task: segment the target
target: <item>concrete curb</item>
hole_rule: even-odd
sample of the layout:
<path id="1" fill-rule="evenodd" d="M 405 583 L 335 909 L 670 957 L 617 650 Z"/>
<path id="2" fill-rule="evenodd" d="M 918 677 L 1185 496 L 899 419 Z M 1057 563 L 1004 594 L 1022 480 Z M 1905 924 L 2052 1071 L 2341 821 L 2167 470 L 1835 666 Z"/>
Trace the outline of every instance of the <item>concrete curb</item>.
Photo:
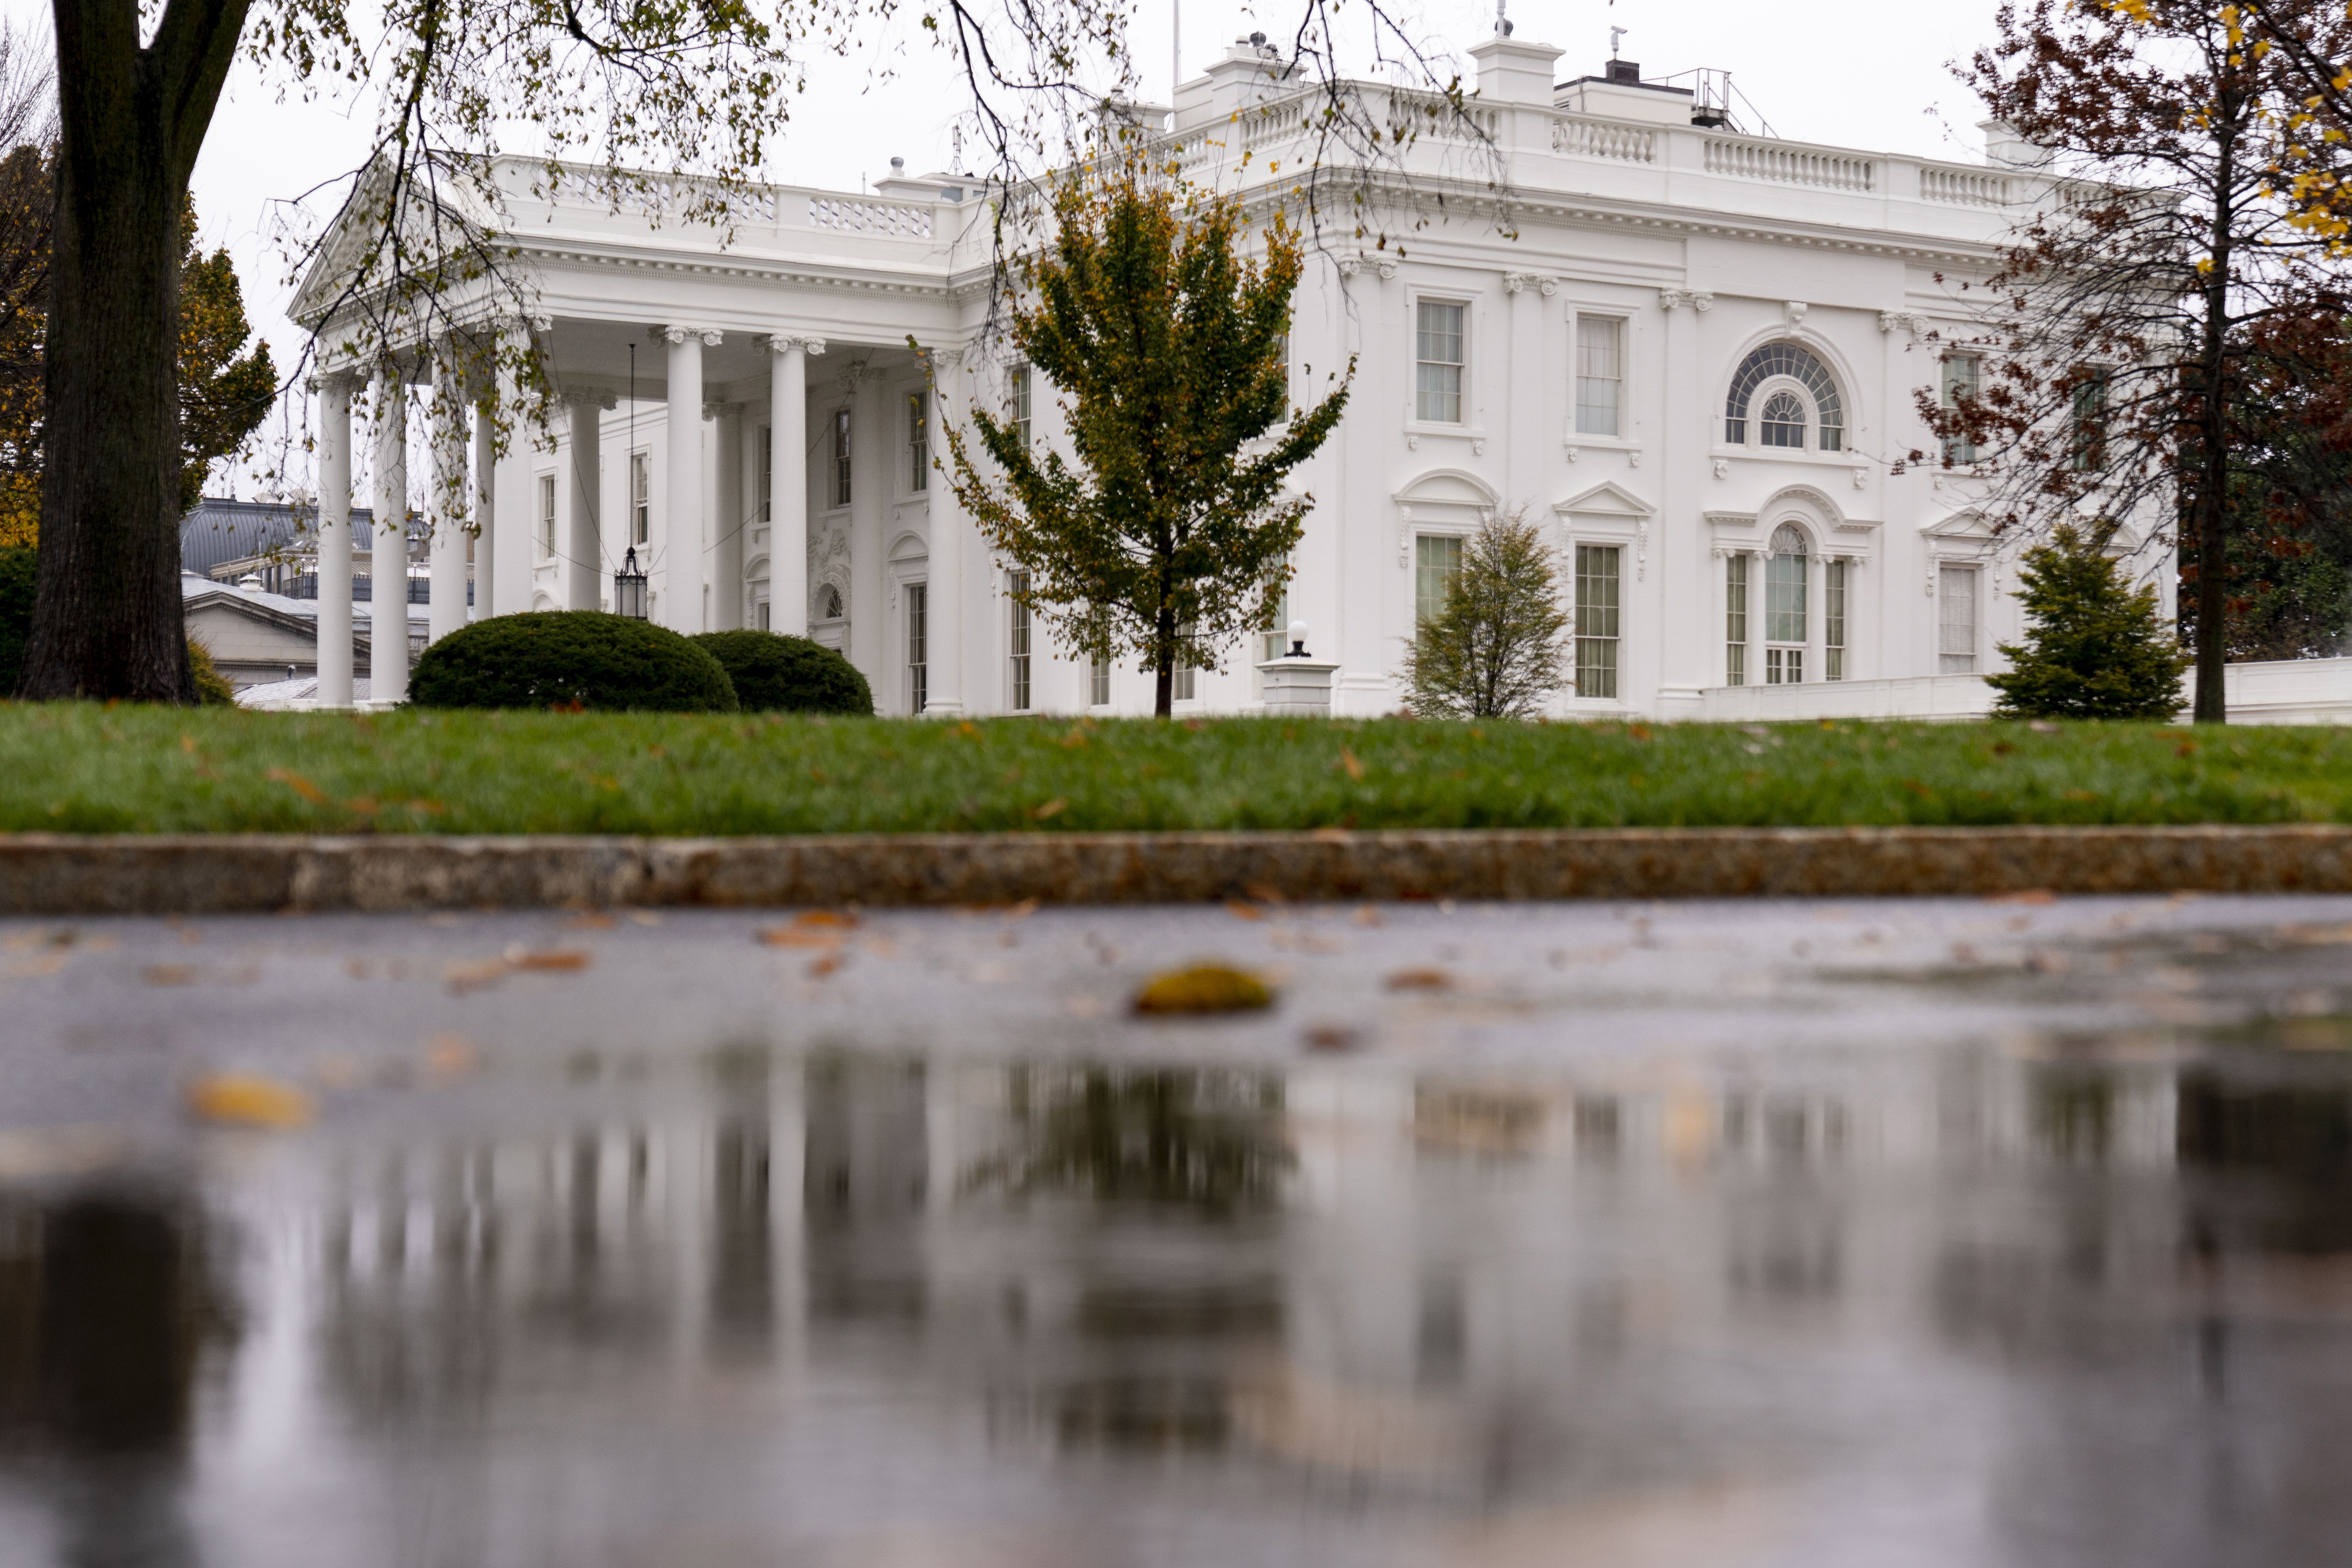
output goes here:
<path id="1" fill-rule="evenodd" d="M 1990 895 L 2041 889 L 2064 893 L 2352 892 L 2352 826 L 2289 825 L 2147 827 L 1842 828 L 819 836 L 791 837 L 145 836 L 0 835 L 0 915 L 55 915 L 591 906 L 960 905 L 1020 901 L 1101 904 L 1278 898 L 1296 901 L 1417 899 L 1501 900 Z"/>

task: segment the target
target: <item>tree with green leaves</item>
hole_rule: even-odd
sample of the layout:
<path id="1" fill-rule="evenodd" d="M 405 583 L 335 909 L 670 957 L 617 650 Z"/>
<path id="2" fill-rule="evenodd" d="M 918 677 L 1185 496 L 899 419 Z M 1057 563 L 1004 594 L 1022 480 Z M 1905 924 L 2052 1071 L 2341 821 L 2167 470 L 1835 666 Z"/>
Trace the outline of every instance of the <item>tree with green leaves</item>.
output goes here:
<path id="1" fill-rule="evenodd" d="M 2000 696 L 1994 710 L 1998 718 L 2170 720 L 2182 706 L 2181 674 L 2195 662 L 2160 616 L 2155 586 L 2129 587 L 2119 563 L 2108 554 L 2105 529 L 2085 534 L 2062 524 L 2050 541 L 2025 552 L 2019 595 L 2027 609 L 2027 642 L 1999 647 L 2012 668 L 1984 678 Z"/>
<path id="2" fill-rule="evenodd" d="M 979 452 L 961 428 L 948 431 L 956 495 L 998 552 L 1028 578 L 1021 597 L 1071 647 L 1103 661 L 1130 653 L 1156 677 L 1155 714 L 1170 715 L 1177 667 L 1217 668 L 1227 645 L 1263 627 L 1284 589 L 1312 496 L 1285 494 L 1284 479 L 1326 441 L 1346 404 L 1353 361 L 1311 408 L 1291 405 L 1287 345 L 1291 302 L 1302 268 L 1299 240 L 1278 213 L 1262 229 L 1258 258 L 1244 256 L 1244 215 L 1231 197 L 1180 191 L 1166 173 L 1132 155 L 1068 177 L 1055 189 L 1052 244 L 1013 263 L 1009 331 L 1015 353 L 1059 391 L 1076 463 L 1024 439 L 1025 424 L 976 406 L 971 417 Z"/>
<path id="3" fill-rule="evenodd" d="M 1406 652 L 1402 676 L 1414 712 L 1429 717 L 1528 719 L 1538 716 L 1546 699 L 1564 683 L 1570 619 L 1560 607 L 1559 586 L 1550 550 L 1523 508 L 1507 517 L 1490 518 L 1464 542 L 1460 568 L 1436 616 L 1423 619 Z"/>

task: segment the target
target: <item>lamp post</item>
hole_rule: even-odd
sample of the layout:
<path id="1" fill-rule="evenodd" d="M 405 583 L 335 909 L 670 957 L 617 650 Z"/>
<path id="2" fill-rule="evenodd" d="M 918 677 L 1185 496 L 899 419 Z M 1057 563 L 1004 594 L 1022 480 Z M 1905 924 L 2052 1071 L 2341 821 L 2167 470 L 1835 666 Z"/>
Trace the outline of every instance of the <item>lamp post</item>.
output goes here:
<path id="1" fill-rule="evenodd" d="M 647 576 L 639 569 L 633 544 L 626 552 L 622 568 L 614 575 L 614 612 L 621 616 L 641 620 L 647 619 L 646 596 Z"/>

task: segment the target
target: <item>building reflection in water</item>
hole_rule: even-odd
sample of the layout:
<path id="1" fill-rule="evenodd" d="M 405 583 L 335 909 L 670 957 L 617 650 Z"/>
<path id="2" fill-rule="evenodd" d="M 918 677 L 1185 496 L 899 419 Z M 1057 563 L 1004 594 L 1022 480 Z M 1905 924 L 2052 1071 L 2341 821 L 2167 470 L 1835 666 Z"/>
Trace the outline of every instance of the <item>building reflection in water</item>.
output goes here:
<path id="1" fill-rule="evenodd" d="M 1013 1529 L 1016 1560 L 1069 1557 L 1072 1522 L 1136 1513 L 1175 1533 L 1122 1542 L 1116 1561 L 1475 1561 L 1512 1529 L 1618 1541 L 1728 1509 L 1769 1561 L 2326 1562 L 2350 1538 L 2333 1460 L 2352 1440 L 2352 1080 L 2332 1062 L 2221 1059 L 2190 1068 L 1972 1054 L 1830 1069 L 1612 1081 L 1325 1064 L 1281 1070 L 743 1053 L 526 1132 L 298 1145 L 268 1184 L 222 1177 L 205 1201 L 237 1218 L 248 1330 L 229 1339 L 211 1231 L 180 1208 L 119 1197 L 27 1200 L 9 1209 L 0 1266 L 0 1376 L 14 1486 L 45 1494 L 75 1562 L 306 1562 L 322 1528 L 373 1561 L 429 1502 L 433 1562 L 851 1561 L 885 1532 Z M 309 1498 L 300 1532 L 191 1495 Z M 206 1356 L 222 1366 L 210 1419 L 196 1418 Z"/>

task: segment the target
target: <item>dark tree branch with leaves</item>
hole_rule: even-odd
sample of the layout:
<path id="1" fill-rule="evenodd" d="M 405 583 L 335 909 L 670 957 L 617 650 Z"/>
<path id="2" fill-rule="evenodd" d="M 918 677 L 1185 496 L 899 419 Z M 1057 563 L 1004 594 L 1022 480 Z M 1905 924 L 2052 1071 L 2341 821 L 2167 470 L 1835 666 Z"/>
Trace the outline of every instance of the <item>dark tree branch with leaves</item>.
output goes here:
<path id="1" fill-rule="evenodd" d="M 2000 531 L 2042 540 L 2073 525 L 2101 549 L 2135 525 L 2146 549 L 2177 548 L 2196 603 L 2196 719 L 2222 722 L 2232 452 L 2243 439 L 2230 413 L 2253 368 L 2254 340 L 2273 325 L 2336 306 L 2328 242 L 2312 233 L 2280 182 L 2294 137 L 2298 82 L 2277 52 L 2246 48 L 2242 26 L 2202 4 L 2131 0 L 2088 5 L 2041 0 L 1999 13 L 1999 37 L 1958 74 L 2032 150 L 2038 162 L 2021 176 L 2041 182 L 2035 212 L 1987 285 L 1982 333 L 1946 347 L 1983 356 L 1978 388 L 1921 404 L 1952 465 L 1974 450 L 1998 479 L 1991 507 Z M 2339 55 L 2352 37 L 2340 3 L 2297 0 L 2295 16 L 2315 48 Z"/>

